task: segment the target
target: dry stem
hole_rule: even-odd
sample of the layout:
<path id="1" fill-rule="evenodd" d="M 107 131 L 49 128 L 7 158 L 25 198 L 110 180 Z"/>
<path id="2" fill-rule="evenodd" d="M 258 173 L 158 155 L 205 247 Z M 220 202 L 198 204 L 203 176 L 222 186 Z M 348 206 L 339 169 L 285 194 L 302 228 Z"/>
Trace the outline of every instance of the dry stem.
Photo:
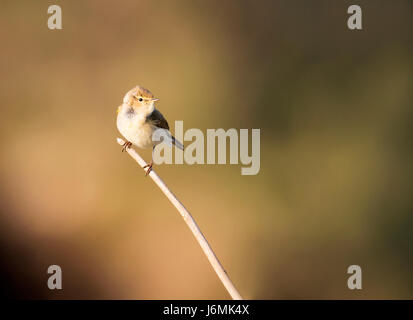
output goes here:
<path id="1" fill-rule="evenodd" d="M 197 240 L 219 278 L 231 296 L 235 300 L 242 300 L 241 296 L 235 287 L 207 241 L 190 213 L 176 197 L 154 170 L 153 170 L 148 174 L 177 209 Z M 128 147 L 127 151 L 132 158 L 143 168 L 147 164 L 134 149 Z M 123 139 L 117 138 L 117 142 L 121 145 L 125 144 Z"/>

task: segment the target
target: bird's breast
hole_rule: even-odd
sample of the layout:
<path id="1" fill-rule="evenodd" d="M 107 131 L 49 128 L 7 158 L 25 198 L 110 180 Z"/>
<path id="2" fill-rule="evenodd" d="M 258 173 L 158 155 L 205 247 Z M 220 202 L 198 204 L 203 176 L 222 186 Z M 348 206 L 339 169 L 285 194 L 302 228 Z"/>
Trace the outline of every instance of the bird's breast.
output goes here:
<path id="1" fill-rule="evenodd" d="M 146 123 L 146 118 L 137 114 L 132 108 L 132 111 L 127 108 L 119 113 L 117 119 L 117 125 L 118 129 L 123 136 L 129 141 L 140 148 L 148 148 L 153 146 L 152 135 L 154 130 L 152 126 Z"/>

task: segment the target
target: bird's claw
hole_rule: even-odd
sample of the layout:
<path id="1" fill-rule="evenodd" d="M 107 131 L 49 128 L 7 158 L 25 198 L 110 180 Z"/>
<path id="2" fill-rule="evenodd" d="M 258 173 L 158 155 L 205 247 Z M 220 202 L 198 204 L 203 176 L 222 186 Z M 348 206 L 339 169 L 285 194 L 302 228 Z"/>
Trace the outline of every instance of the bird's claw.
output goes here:
<path id="1" fill-rule="evenodd" d="M 125 150 L 131 147 L 132 145 L 132 143 L 128 141 L 127 141 L 121 146 L 123 146 L 122 151 L 123 152 L 127 151 Z"/>
<path id="2" fill-rule="evenodd" d="M 149 174 L 152 170 L 153 163 L 152 162 L 148 164 L 143 167 L 143 169 L 148 168 L 146 171 L 146 172 L 145 176 L 149 175 Z"/>

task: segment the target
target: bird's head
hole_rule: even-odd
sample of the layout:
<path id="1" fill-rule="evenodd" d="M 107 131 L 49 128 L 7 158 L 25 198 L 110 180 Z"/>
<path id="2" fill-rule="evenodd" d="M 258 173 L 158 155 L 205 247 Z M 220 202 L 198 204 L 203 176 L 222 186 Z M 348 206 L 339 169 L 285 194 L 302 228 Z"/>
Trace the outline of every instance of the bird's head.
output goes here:
<path id="1" fill-rule="evenodd" d="M 147 110 L 152 109 L 153 111 L 154 106 L 154 102 L 160 100 L 156 98 L 155 99 L 152 93 L 148 90 L 140 86 L 137 86 L 132 89 L 124 96 L 123 100 L 123 104 L 125 104 L 131 107 L 144 110 L 149 109 Z"/>

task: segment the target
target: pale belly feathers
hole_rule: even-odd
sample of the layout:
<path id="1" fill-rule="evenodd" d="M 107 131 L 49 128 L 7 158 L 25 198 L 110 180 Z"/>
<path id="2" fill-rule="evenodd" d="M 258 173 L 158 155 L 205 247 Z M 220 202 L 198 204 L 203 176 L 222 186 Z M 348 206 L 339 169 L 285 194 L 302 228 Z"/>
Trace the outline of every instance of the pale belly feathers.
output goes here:
<path id="1" fill-rule="evenodd" d="M 132 116 L 128 115 L 124 112 L 119 112 L 117 119 L 117 127 L 121 134 L 129 141 L 134 145 L 140 148 L 150 148 L 155 144 L 152 140 L 152 134 L 157 128 L 145 122 L 145 118 L 141 117 L 137 115 Z"/>

